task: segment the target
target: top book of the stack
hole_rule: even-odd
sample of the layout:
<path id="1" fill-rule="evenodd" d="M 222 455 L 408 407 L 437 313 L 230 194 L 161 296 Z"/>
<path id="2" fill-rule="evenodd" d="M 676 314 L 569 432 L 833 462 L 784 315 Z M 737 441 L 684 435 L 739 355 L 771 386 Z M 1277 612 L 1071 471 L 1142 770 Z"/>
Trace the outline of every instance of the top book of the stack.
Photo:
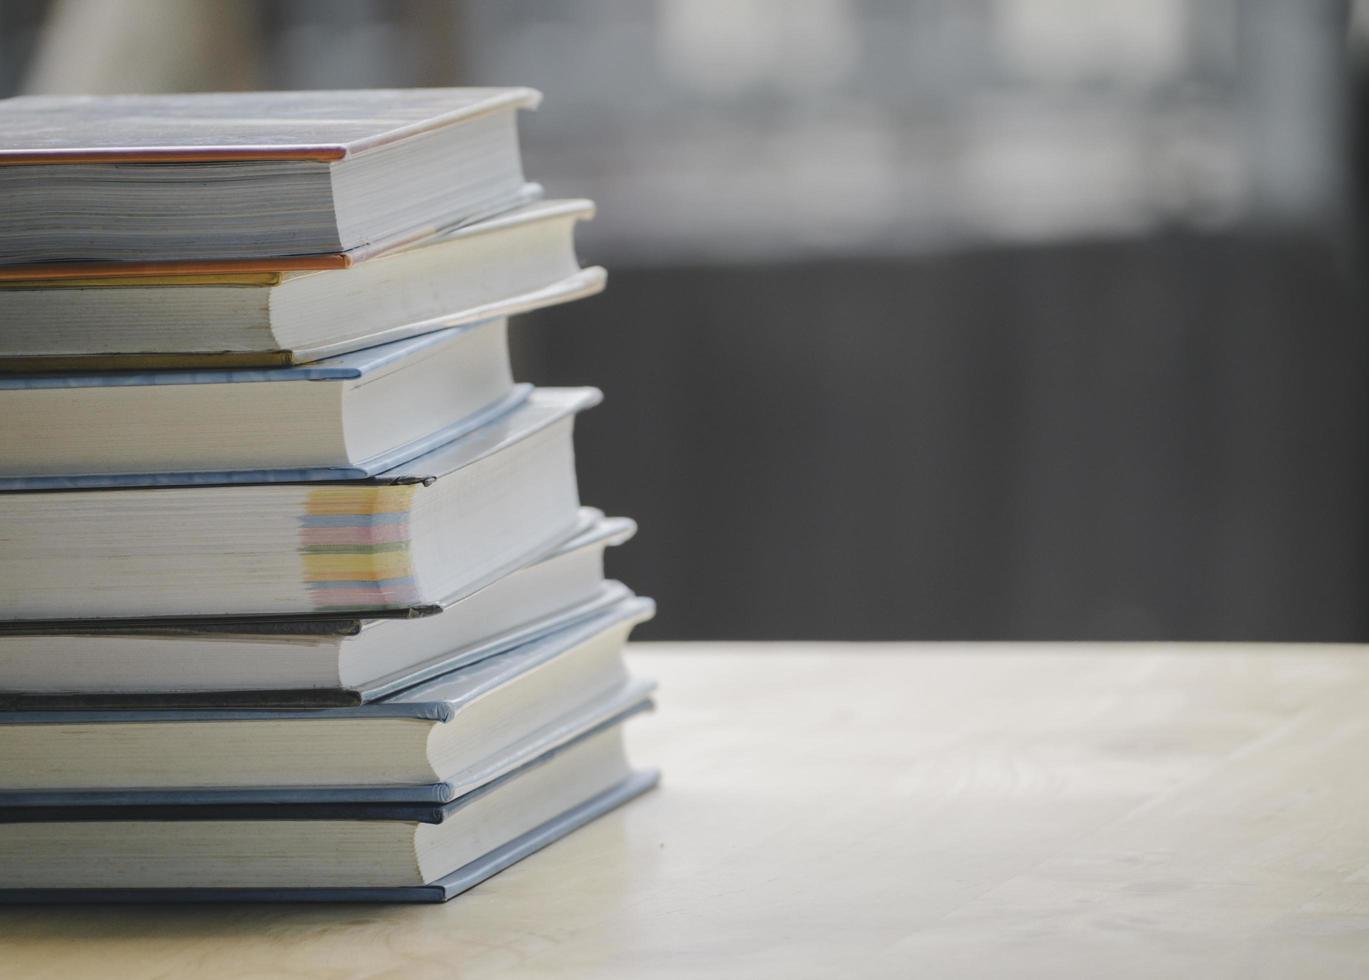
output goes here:
<path id="1" fill-rule="evenodd" d="M 516 110 L 537 105 L 538 92 L 520 88 L 256 93 L 13 99 L 0 101 L 0 337 L 0 373 L 264 367 L 305 363 L 454 326 L 513 314 L 590 295 L 604 287 L 604 270 L 580 267 L 574 251 L 573 226 L 594 214 L 591 201 L 542 201 L 540 187 L 524 182 L 518 142 Z"/>
<path id="2" fill-rule="evenodd" d="M 87 276 L 283 271 L 345 267 L 358 260 L 516 207 L 538 196 L 538 187 L 524 183 L 517 136 L 516 109 L 535 107 L 541 96 L 529 88 L 439 89 L 93 97 L 21 97 L 0 103 L 0 280 L 35 280 Z"/>

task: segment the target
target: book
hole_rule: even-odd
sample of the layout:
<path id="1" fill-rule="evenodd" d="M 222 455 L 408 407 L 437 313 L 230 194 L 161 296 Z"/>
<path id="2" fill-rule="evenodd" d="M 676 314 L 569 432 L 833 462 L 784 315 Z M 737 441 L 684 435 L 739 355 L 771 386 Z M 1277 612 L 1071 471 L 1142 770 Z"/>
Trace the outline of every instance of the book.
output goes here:
<path id="1" fill-rule="evenodd" d="M 375 700 L 555 632 L 612 608 L 631 593 L 620 583 L 604 580 L 604 548 L 624 542 L 636 532 L 635 523 L 584 508 L 576 535 L 546 554 L 474 591 L 445 598 L 434 615 L 411 619 L 342 618 L 321 620 L 208 623 L 20 623 L 0 624 L 0 709 L 339 706 Z"/>
<path id="2" fill-rule="evenodd" d="M 437 607 L 444 598 L 494 580 L 574 533 L 580 513 L 571 434 L 575 414 L 600 400 L 597 389 L 537 389 L 514 409 L 423 456 L 367 479 L 333 483 L 266 482 L 239 486 L 170 486 L 6 492 L 0 500 L 0 621 L 217 617 L 259 618 L 292 615 L 359 613 L 406 616 Z"/>
<path id="3" fill-rule="evenodd" d="M 594 215 L 591 201 L 543 201 L 338 270 L 0 281 L 0 371 L 74 371 L 185 368 L 268 367 L 304 363 L 461 324 L 508 315 L 594 294 L 603 288 L 606 276 L 602 267 L 580 268 L 574 249 L 574 224 Z"/>
<path id="4" fill-rule="evenodd" d="M 221 888 L 197 886 L 170 888 L 71 887 L 0 888 L 0 904 L 38 905 L 67 904 L 171 904 L 246 903 L 355 903 L 438 904 L 451 900 L 531 855 L 654 788 L 661 778 L 658 770 L 636 770 L 619 783 L 488 852 L 451 873 L 426 885 L 363 887 L 317 887 Z"/>
<path id="5" fill-rule="evenodd" d="M 506 322 L 502 319 L 441 331 L 297 367 L 286 368 L 0 376 L 0 490 L 166 484 L 357 479 L 377 474 L 415 458 L 508 411 L 528 396 L 529 386 L 515 387 L 509 360 Z"/>
<path id="6" fill-rule="evenodd" d="M 292 802 L 393 799 L 446 801 L 597 724 L 636 710 L 648 700 L 653 684 L 630 676 L 621 654 L 631 629 L 655 613 L 651 600 L 629 596 L 596 615 L 534 641 L 373 702 L 339 708 L 129 709 L 0 712 L 0 793 L 5 804 L 46 802 L 52 793 L 69 802 L 113 792 L 137 801 L 194 802 L 198 800 Z"/>
<path id="7" fill-rule="evenodd" d="M 655 785 L 655 772 L 633 772 L 627 760 L 620 723 L 584 735 L 444 805 L 368 803 L 0 808 L 0 883 L 0 902 L 206 900 L 442 901 Z"/>
<path id="8" fill-rule="evenodd" d="M 633 677 L 619 689 L 494 752 L 491 756 L 438 782 L 423 784 L 283 787 L 273 786 L 213 787 L 178 787 L 0 790 L 0 809 L 21 807 L 68 808 L 77 816 L 106 807 L 189 807 L 258 805 L 272 807 L 294 807 L 340 803 L 363 804 L 424 804 L 434 810 L 593 730 L 614 725 L 655 710 L 654 681 Z"/>
<path id="9" fill-rule="evenodd" d="M 540 94 L 525 88 L 83 96 L 24 96 L 0 103 L 0 264 L 28 264 L 20 275 L 197 272 L 344 267 L 357 256 L 506 210 L 527 199 L 517 141 L 516 109 L 536 107 Z"/>

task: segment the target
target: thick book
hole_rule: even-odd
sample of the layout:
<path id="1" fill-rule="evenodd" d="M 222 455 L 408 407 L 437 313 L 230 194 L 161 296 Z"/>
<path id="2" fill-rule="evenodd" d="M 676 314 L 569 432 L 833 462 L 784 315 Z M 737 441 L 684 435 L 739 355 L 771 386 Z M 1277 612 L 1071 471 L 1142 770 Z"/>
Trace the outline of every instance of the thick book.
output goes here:
<path id="1" fill-rule="evenodd" d="M 237 271 L 346 267 L 356 256 L 506 210 L 527 200 L 516 131 L 516 109 L 534 107 L 541 96 L 528 88 L 502 89 L 431 89 L 106 96 L 25 96 L 0 103 L 0 265 L 27 264 L 20 276 Z"/>
<path id="2" fill-rule="evenodd" d="M 0 621 L 222 617 L 257 618 L 355 613 L 407 616 L 435 610 L 445 598 L 496 579 L 573 534 L 580 518 L 572 439 L 573 416 L 601 399 L 596 389 L 538 389 L 510 411 L 423 456 L 367 479 L 335 483 L 258 483 L 242 486 L 177 486 L 0 492 Z"/>
<path id="3" fill-rule="evenodd" d="M 513 408 L 528 396 L 530 386 L 515 386 L 509 358 L 506 321 L 499 319 L 424 335 L 298 367 L 286 368 L 0 376 L 0 491 L 83 487 L 342 480 L 373 476 L 421 456 Z"/>
<path id="4" fill-rule="evenodd" d="M 602 290 L 606 276 L 602 267 L 580 268 L 574 249 L 574 224 L 594 215 L 591 201 L 542 201 L 343 269 L 326 271 L 0 281 L 0 371 L 89 371 L 194 368 L 267 367 L 303 363 L 483 319 L 505 316 L 587 296 Z"/>
<path id="5" fill-rule="evenodd" d="M 239 901 L 354 901 L 441 902 L 655 785 L 655 772 L 633 772 L 628 762 L 619 723 L 589 732 L 444 805 L 364 803 L 190 806 L 0 807 L 0 902 Z"/>
<path id="6" fill-rule="evenodd" d="M 652 684 L 630 677 L 622 653 L 631 629 L 655 612 L 651 600 L 629 596 L 597 615 L 536 640 L 377 701 L 350 707 L 306 709 L 191 709 L 20 711 L 0 712 L 0 790 L 11 803 L 29 794 L 58 794 L 63 800 L 106 791 L 174 802 L 228 798 L 302 802 L 314 800 L 450 799 L 591 726 L 630 712 L 648 699 Z"/>
<path id="7" fill-rule="evenodd" d="M 601 613 L 621 602 L 630 593 L 621 583 L 604 580 L 604 551 L 635 534 L 635 523 L 584 508 L 580 528 L 571 539 L 482 588 L 444 599 L 435 615 L 410 619 L 341 618 L 325 620 L 166 624 L 148 623 L 0 623 L 0 709 L 341 706 L 372 701 L 543 637 Z"/>

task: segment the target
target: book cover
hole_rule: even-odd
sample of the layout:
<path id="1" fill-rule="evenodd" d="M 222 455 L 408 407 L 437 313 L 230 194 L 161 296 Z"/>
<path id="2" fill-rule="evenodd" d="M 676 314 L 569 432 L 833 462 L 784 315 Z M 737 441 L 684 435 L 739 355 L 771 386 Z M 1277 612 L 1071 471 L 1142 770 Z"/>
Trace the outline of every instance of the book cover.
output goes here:
<path id="1" fill-rule="evenodd" d="M 44 373 L 0 375 L 0 390 L 65 389 L 291 382 L 296 381 L 340 381 L 361 379 L 447 342 L 457 336 L 487 326 L 487 321 L 448 328 L 322 359 L 297 367 L 137 371 L 91 371 L 57 374 Z"/>
<path id="2" fill-rule="evenodd" d="M 116 475 L 100 474 L 72 476 L 0 477 L 0 492 L 19 491 L 114 489 L 292 483 L 318 483 L 427 484 L 466 464 L 496 451 L 510 441 L 510 421 L 523 422 L 535 417 L 541 422 L 536 428 L 516 433 L 519 439 L 565 415 L 558 411 L 553 418 L 539 409 L 532 385 L 520 384 L 504 399 L 437 432 L 376 457 L 361 466 Z M 186 378 L 201 377 L 204 383 L 217 383 L 215 375 L 237 375 L 243 380 L 257 380 L 248 375 L 309 374 L 315 365 L 296 367 L 217 372 L 176 372 Z M 603 398 L 597 389 L 564 389 L 576 393 L 569 412 L 591 408 Z M 0 376 L 0 387 L 7 382 L 42 380 L 38 378 L 13 379 Z M 340 360 L 358 356 L 345 354 Z"/>
<path id="3" fill-rule="evenodd" d="M 443 903 L 658 785 L 659 773 L 654 770 L 634 772 L 622 782 L 440 879 L 425 885 L 392 887 L 229 889 L 218 888 L 128 889 L 0 889 L 0 904 L 154 903 L 293 902 L 362 903 Z"/>
<path id="4" fill-rule="evenodd" d="M 543 638 L 601 614 L 634 595 L 621 582 L 605 581 L 594 597 L 481 641 L 455 650 L 410 670 L 358 688 L 217 691 L 164 693 L 46 694 L 0 693 L 0 712 L 103 710 L 242 709 L 261 710 L 286 707 L 301 708 L 350 707 L 378 700 L 403 690 Z M 300 624 L 263 623 L 254 635 L 268 635 L 271 627 L 279 625 L 288 627 Z M 128 634 L 121 623 L 105 632 Z"/>
<path id="5" fill-rule="evenodd" d="M 379 700 L 351 706 L 306 708 L 101 709 L 0 711 L 0 726 L 56 724 L 128 724 L 142 722 L 190 722 L 357 719 L 376 718 L 409 718 L 441 723 L 454 719 L 464 706 L 618 623 L 640 623 L 654 616 L 655 603 L 646 597 L 630 596 L 619 600 L 611 608 L 523 646 L 456 671 L 452 670 Z"/>
<path id="6" fill-rule="evenodd" d="M 654 709 L 651 697 L 656 685 L 651 680 L 633 679 L 619 690 L 504 749 L 500 753 L 440 782 L 413 785 L 363 785 L 328 787 L 292 787 L 105 790 L 46 790 L 0 791 L 0 808 L 26 808 L 27 813 L 61 814 L 72 808 L 111 819 L 132 813 L 162 815 L 193 812 L 252 817 L 263 812 L 302 818 L 324 818 L 363 812 L 358 809 L 337 808 L 336 804 L 392 805 L 396 808 L 382 812 L 408 815 L 425 814 L 437 823 L 445 806 L 553 752 Z M 213 808 L 195 812 L 194 807 Z"/>
<path id="7" fill-rule="evenodd" d="M 0 101 L 0 165 L 278 161 L 334 162 L 359 152 L 509 108 L 537 108 L 542 94 L 528 87 L 504 88 L 453 88 L 87 96 L 23 96 Z"/>

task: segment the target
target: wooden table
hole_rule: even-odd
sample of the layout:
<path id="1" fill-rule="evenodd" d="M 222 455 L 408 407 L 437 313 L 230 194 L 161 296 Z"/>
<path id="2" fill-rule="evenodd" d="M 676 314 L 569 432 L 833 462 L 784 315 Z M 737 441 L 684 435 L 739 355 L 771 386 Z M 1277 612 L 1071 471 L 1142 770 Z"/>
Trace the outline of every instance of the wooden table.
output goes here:
<path id="1" fill-rule="evenodd" d="M 444 906 L 80 908 L 0 909 L 0 978 L 198 978 L 751 977 L 1363 977 L 1369 974 L 1369 649 L 1221 646 L 775 645 L 637 646 L 632 665 L 662 681 L 660 713 L 635 723 L 632 742 L 638 761 L 665 767 L 664 787 Z"/>

